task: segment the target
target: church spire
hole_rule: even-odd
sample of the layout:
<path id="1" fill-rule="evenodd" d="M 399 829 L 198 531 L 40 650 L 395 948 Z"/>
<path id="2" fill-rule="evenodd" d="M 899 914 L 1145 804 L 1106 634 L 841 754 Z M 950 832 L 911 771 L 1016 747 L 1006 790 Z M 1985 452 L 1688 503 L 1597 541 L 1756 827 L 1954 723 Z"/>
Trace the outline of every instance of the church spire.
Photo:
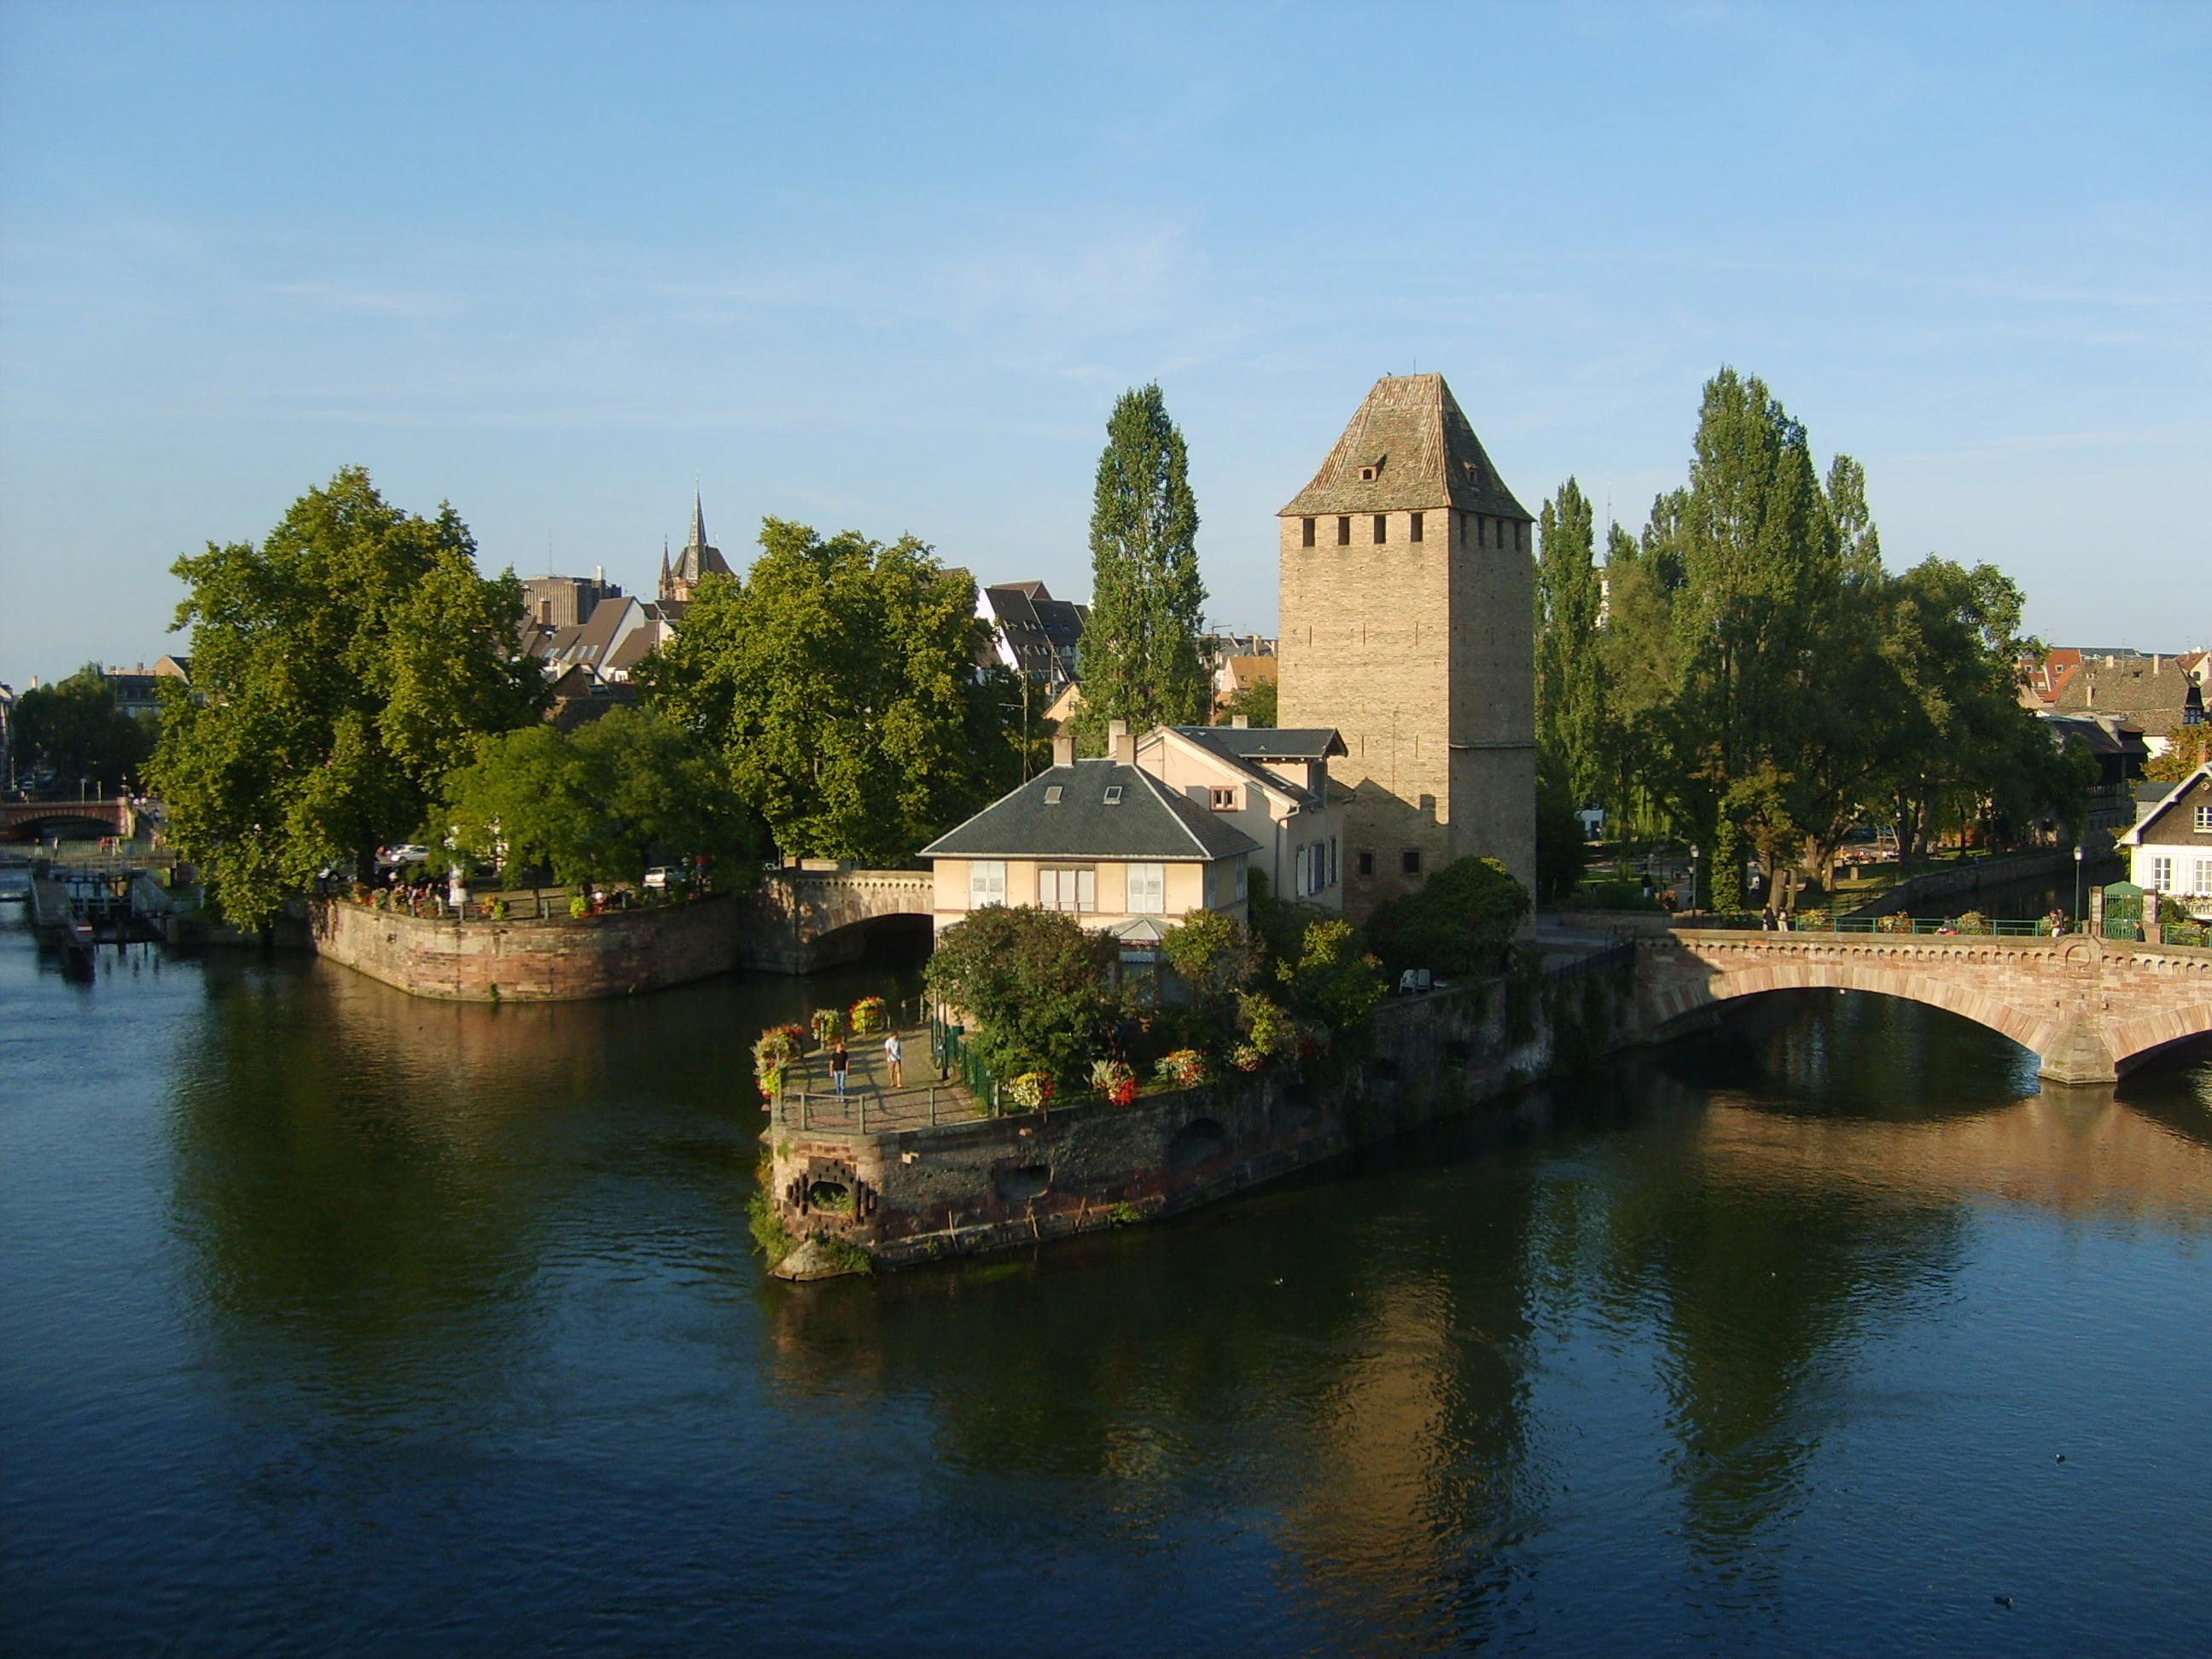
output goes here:
<path id="1" fill-rule="evenodd" d="M 693 550 L 704 549 L 708 545 L 703 524 L 703 514 L 700 496 L 695 489 L 694 511 L 688 548 Z"/>

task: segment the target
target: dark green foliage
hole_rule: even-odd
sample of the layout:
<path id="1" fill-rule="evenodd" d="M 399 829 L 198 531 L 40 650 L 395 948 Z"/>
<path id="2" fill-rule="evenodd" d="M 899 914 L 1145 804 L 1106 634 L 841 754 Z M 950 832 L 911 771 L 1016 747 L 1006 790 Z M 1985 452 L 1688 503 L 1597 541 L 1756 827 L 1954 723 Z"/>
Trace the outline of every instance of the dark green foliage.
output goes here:
<path id="1" fill-rule="evenodd" d="M 720 885 L 749 884 L 766 842 L 757 819 L 735 799 L 719 757 L 659 714 L 622 707 L 568 735 L 543 723 L 484 740 L 474 763 L 449 774 L 432 834 L 451 833 L 461 850 L 501 860 L 509 873 L 526 866 L 548 866 L 562 884 L 640 880 L 653 862 L 689 863 L 696 855 L 727 864 L 716 872 Z"/>
<path id="2" fill-rule="evenodd" d="M 1838 455 L 1820 483 L 1804 431 L 1758 381 L 1725 369 L 1707 386 L 1687 487 L 1658 498 L 1640 542 L 1615 531 L 1609 545 L 1603 678 L 1611 705 L 1607 805 L 1622 805 L 1620 820 L 1665 827 L 1703 848 L 1701 904 L 1729 909 L 1742 902 L 1741 868 L 1754 863 L 1771 878 L 1760 897 L 1790 905 L 1801 868 L 1826 885 L 1845 834 L 1869 817 L 1898 823 L 1909 856 L 1929 830 L 1979 823 L 1983 835 L 2021 834 L 2038 818 L 2077 821 L 2086 799 L 2070 763 L 2054 763 L 2043 729 L 2017 702 L 2015 660 L 2033 644 L 2018 637 L 2020 593 L 1999 572 L 1932 558 L 1898 577 L 1885 573 L 1860 465 Z M 1561 769 L 1548 755 L 1540 759 L 1555 783 Z"/>
<path id="3" fill-rule="evenodd" d="M 1535 659 L 1539 767 L 1571 810 L 1601 796 L 1605 779 L 1606 680 L 1599 629 L 1601 595 L 1594 556 L 1594 521 L 1590 503 L 1571 477 L 1540 509 L 1535 590 L 1537 609 Z"/>
<path id="4" fill-rule="evenodd" d="M 635 676 L 652 704 L 720 754 L 738 797 L 762 817 L 785 854 L 850 858 L 882 866 L 910 864 L 917 850 L 1020 781 L 1021 689 L 1010 672 L 977 670 L 987 641 L 971 578 L 942 566 L 927 545 L 909 537 L 887 546 L 849 532 L 825 539 L 806 526 L 771 519 L 763 521 L 761 556 L 741 580 L 710 576 L 702 583 L 676 637 L 642 664 Z"/>
<path id="5" fill-rule="evenodd" d="M 1161 725 L 1203 722 L 1210 700 L 1196 646 L 1205 597 L 1194 544 L 1199 520 L 1188 480 L 1185 442 L 1166 411 L 1160 388 L 1155 383 L 1122 394 L 1108 422 L 1108 441 L 1098 464 L 1091 534 L 1094 574 L 1092 600 L 1080 647 L 1085 728 L 1121 719 L 1139 733 Z"/>
<path id="6" fill-rule="evenodd" d="M 113 687 L 96 661 L 60 682 L 25 690 L 16 702 L 12 716 L 15 763 L 19 777 L 40 769 L 53 772 L 57 788 L 72 794 L 81 787 L 96 787 L 102 795 L 127 792 L 152 751 L 154 728 L 120 708 Z"/>
<path id="7" fill-rule="evenodd" d="M 1311 922 L 1305 927 L 1297 957 L 1278 962 L 1275 976 L 1282 998 L 1293 1013 L 1340 1032 L 1363 1024 L 1387 989 L 1378 958 L 1362 951 L 1354 928 L 1342 920 L 1325 919 Z"/>
<path id="8" fill-rule="evenodd" d="M 939 933 L 925 974 L 930 996 L 963 1012 L 970 1025 L 968 1045 L 994 1075 L 1004 1079 L 1030 1070 L 1044 1071 L 1065 1085 L 1085 1077 L 1091 1060 L 1102 1054 L 1111 1012 L 1104 988 L 1115 949 L 1112 940 L 1086 929 L 1067 913 L 1033 908 L 991 906 Z"/>
<path id="9" fill-rule="evenodd" d="M 1231 695 L 1223 705 L 1222 719 L 1224 722 L 1239 716 L 1243 717 L 1249 726 L 1255 728 L 1274 728 L 1279 723 L 1279 683 L 1272 678 L 1256 680 Z"/>
<path id="10" fill-rule="evenodd" d="M 1501 962 L 1513 934 L 1530 908 L 1529 895 L 1498 860 L 1464 857 L 1439 870 L 1421 889 L 1384 902 L 1369 920 L 1370 937 L 1385 968 L 1393 974 L 1409 967 L 1458 974 L 1493 971 Z"/>
<path id="11" fill-rule="evenodd" d="M 1188 914 L 1179 924 L 1167 931 L 1162 940 L 1163 955 L 1192 994 L 1202 1001 L 1227 997 L 1253 983 L 1260 967 L 1260 947 L 1249 930 L 1235 918 L 1217 911 L 1198 910 Z"/>
<path id="12" fill-rule="evenodd" d="M 1540 763 L 1536 822 L 1536 882 L 1540 902 L 1558 903 L 1570 900 L 1580 881 L 1585 866 L 1587 849 L 1581 821 L 1577 813 L 1573 798 Z"/>
<path id="13" fill-rule="evenodd" d="M 261 545 L 234 544 L 179 560 L 173 569 L 189 588 L 175 626 L 192 629 L 192 696 L 165 684 L 161 729 L 148 781 L 167 801 L 172 840 L 207 872 L 216 903 L 228 920 L 248 929 L 265 926 L 289 896 L 307 890 L 320 867 L 349 860 L 365 873 L 377 847 L 402 840 L 422 824 L 442 775 L 471 754 L 477 737 L 531 723 L 544 701 L 541 673 L 515 649 L 523 601 L 513 573 L 489 581 L 476 571 L 472 538 L 449 505 L 427 520 L 386 503 L 362 468 L 347 468 L 298 501 Z"/>

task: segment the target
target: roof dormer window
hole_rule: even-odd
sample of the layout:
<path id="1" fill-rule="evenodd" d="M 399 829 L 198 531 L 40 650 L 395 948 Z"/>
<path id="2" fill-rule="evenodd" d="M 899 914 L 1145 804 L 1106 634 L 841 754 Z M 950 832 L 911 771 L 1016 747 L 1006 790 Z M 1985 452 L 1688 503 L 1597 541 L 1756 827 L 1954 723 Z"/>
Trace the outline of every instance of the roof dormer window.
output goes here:
<path id="1" fill-rule="evenodd" d="M 1122 799 L 1123 791 L 1122 786 L 1115 785 L 1105 787 L 1103 804 L 1108 806 L 1118 805 Z"/>
<path id="2" fill-rule="evenodd" d="M 1360 466 L 1358 470 L 1358 475 L 1361 482 L 1374 482 L 1378 479 L 1387 460 L 1387 454 L 1378 454 L 1370 462 Z"/>
<path id="3" fill-rule="evenodd" d="M 1062 786 L 1054 785 L 1048 787 L 1044 793 L 1044 804 L 1048 805 L 1059 805 L 1061 802 L 1065 789 Z"/>

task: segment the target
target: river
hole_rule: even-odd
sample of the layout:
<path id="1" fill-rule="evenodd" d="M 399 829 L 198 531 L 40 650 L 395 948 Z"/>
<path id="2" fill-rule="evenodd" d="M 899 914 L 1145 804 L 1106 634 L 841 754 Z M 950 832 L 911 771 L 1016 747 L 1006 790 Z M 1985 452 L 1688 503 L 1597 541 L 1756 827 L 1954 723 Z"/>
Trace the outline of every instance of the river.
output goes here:
<path id="1" fill-rule="evenodd" d="M 1861 995 L 1771 1000 L 1730 1040 L 1635 1060 L 1184 1221 L 939 1270 L 793 1288 L 763 1278 L 742 1215 L 761 1126 L 744 1053 L 759 1025 L 897 979 L 728 980 L 616 1004 L 484 1009 L 422 1003 L 313 960 L 106 952 L 90 984 L 64 979 L 11 921 L 0 940 L 0 1646 L 11 1655 L 665 1655 L 2174 1654 L 2212 1650 L 2212 1073 L 2183 1069 L 2112 1090 L 2039 1092 L 2025 1052 L 1948 1014 Z"/>

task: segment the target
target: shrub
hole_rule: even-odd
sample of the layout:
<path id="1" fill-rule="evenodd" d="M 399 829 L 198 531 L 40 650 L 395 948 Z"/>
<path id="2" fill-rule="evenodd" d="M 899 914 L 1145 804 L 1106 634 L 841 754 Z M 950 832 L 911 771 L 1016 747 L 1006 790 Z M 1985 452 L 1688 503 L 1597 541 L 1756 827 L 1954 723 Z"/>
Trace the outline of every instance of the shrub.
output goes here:
<path id="1" fill-rule="evenodd" d="M 1257 1072 L 1265 1063 L 1267 1056 L 1262 1050 L 1249 1043 L 1237 1045 L 1231 1052 L 1231 1061 L 1239 1071 L 1249 1073 Z"/>
<path id="2" fill-rule="evenodd" d="M 1389 901 L 1378 908 L 1370 921 L 1370 932 L 1382 960 L 1392 972 L 1414 966 L 1449 973 L 1488 972 L 1498 968 L 1514 932 L 1530 908 L 1528 891 L 1497 859 L 1465 857 L 1441 868 L 1420 890 Z"/>
<path id="3" fill-rule="evenodd" d="M 849 1010 L 850 1028 L 855 1036 L 866 1036 L 882 1029 L 887 1023 L 886 1004 L 881 996 L 870 995 L 856 1001 Z"/>
<path id="4" fill-rule="evenodd" d="M 1988 934 L 1991 930 L 1988 917 L 1978 910 L 1970 910 L 1956 917 L 1953 924 L 1956 932 L 1961 934 Z"/>
<path id="5" fill-rule="evenodd" d="M 581 919 L 589 915 L 591 912 L 591 905 L 588 896 L 580 893 L 571 897 L 568 905 L 568 913 L 572 919 Z"/>
<path id="6" fill-rule="evenodd" d="M 816 1009 L 811 1017 L 811 1025 L 813 1039 L 817 1046 L 825 1047 L 839 1035 L 842 1021 L 842 1012 L 833 1008 Z"/>
<path id="7" fill-rule="evenodd" d="M 931 995 L 963 1012 L 972 1029 L 968 1044 L 981 1063 L 1000 1078 L 1035 1071 L 1060 1081 L 1079 1077 L 1089 1057 L 1102 1049 L 1109 1012 L 1104 988 L 1105 972 L 1115 947 L 1111 940 L 1085 929 L 1073 915 L 1030 907 L 990 906 L 940 933 L 925 975 Z"/>

